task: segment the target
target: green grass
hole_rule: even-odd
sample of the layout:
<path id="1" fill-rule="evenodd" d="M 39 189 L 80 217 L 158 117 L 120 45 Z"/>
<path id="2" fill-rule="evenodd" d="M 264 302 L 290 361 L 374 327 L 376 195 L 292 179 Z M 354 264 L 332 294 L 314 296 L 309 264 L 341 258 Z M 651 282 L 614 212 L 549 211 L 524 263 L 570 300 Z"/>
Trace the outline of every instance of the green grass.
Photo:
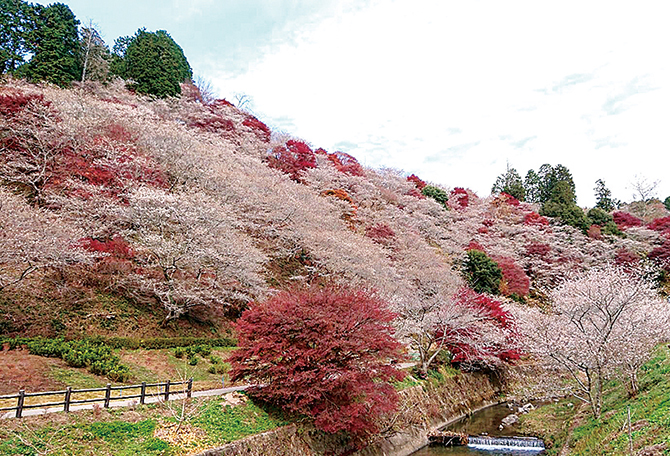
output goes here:
<path id="1" fill-rule="evenodd" d="M 564 408 L 566 401 L 534 411 L 522 419 L 524 430 L 554 442 L 561 447 L 569 437 L 570 454 L 579 456 L 620 455 L 628 454 L 627 410 L 630 405 L 631 415 L 633 448 L 635 453 L 648 446 L 660 444 L 666 444 L 665 454 L 670 455 L 670 349 L 665 344 L 657 349 L 653 357 L 639 371 L 640 390 L 636 398 L 628 398 L 625 385 L 618 381 L 609 382 L 606 386 L 602 414 L 598 420 L 592 417 L 588 406 L 582 406 L 578 414 L 574 417 L 576 425 L 571 432 L 566 432 L 572 419 Z M 570 402 L 579 403 L 575 400 Z"/>
<path id="2" fill-rule="evenodd" d="M 194 417 L 186 422 L 186 427 L 197 432 L 198 437 L 195 443 L 191 441 L 180 446 L 154 437 L 154 432 L 160 425 L 164 426 L 176 421 L 166 412 L 165 405 L 154 404 L 136 408 L 133 423 L 123 419 L 128 409 L 114 409 L 30 418 L 26 421 L 16 420 L 7 421 L 0 431 L 0 454 L 10 456 L 47 454 L 59 456 L 84 454 L 115 455 L 177 456 L 191 453 L 195 449 L 211 448 L 252 435 L 268 431 L 289 423 L 280 415 L 267 411 L 250 401 L 234 406 L 226 405 L 222 398 L 194 402 L 197 411 Z"/>
<path id="3" fill-rule="evenodd" d="M 288 424 L 280 414 L 268 412 L 250 401 L 238 406 L 222 405 L 221 401 L 209 401 L 202 409 L 200 414 L 192 421 L 193 425 L 206 431 L 212 444 L 219 445 L 243 438 L 249 435 L 261 433 Z"/>

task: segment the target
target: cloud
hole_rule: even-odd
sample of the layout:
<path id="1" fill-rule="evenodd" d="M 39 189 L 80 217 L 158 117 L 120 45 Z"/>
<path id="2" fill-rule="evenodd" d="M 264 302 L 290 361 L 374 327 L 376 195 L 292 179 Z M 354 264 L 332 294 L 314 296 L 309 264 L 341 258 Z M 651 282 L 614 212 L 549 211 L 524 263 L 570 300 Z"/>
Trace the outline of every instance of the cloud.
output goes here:
<path id="1" fill-rule="evenodd" d="M 279 40 L 240 75 L 219 74 L 217 83 L 221 90 L 253 94 L 256 112 L 271 123 L 283 115 L 293 120 L 294 132 L 319 147 L 351 153 L 365 164 L 406 169 L 448 186 L 465 185 L 486 194 L 496 176 L 503 172 L 507 159 L 521 174 L 544 163 L 565 164 L 578 177 L 577 188 L 580 204 L 592 204 L 592 184 L 598 177 L 606 180 L 617 198 L 618 182 L 626 183 L 633 156 L 650 177 L 668 164 L 668 140 L 664 132 L 670 80 L 662 43 L 670 41 L 670 33 L 658 14 L 646 5 L 634 9 L 617 7 L 605 2 L 565 2 L 550 11 L 543 2 L 521 2 L 512 6 L 504 2 L 378 1 L 341 12 L 335 7 L 310 18 L 294 37 Z M 286 118 L 279 123 L 291 125 Z"/>

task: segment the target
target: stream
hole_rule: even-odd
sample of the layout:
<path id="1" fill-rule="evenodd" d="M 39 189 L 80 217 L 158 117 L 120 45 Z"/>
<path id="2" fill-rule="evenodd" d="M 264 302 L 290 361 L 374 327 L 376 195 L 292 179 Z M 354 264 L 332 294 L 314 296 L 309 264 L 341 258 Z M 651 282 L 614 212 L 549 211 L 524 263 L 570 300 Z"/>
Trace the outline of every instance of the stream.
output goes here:
<path id="1" fill-rule="evenodd" d="M 518 425 L 506 426 L 503 430 L 499 430 L 502 419 L 513 413 L 506 404 L 499 404 L 484 409 L 449 425 L 442 429 L 450 431 L 466 433 L 471 436 L 478 436 L 484 434 L 493 437 L 506 437 L 521 436 Z M 436 446 L 427 446 L 412 454 L 412 456 L 448 456 L 465 455 L 469 456 L 478 455 L 521 455 L 528 456 L 541 454 L 542 448 L 524 449 L 514 449 L 510 447 L 499 447 L 495 446 L 485 449 L 474 448 L 467 446 L 446 447 Z M 495 439 L 502 442 L 501 439 Z"/>

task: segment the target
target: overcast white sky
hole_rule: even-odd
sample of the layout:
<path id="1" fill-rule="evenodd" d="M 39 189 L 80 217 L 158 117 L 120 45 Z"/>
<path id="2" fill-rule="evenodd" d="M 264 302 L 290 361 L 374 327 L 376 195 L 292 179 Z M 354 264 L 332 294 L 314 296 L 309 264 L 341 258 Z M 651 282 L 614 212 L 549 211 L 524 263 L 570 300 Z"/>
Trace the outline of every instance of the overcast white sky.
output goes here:
<path id="1" fill-rule="evenodd" d="M 596 179 L 603 179 L 617 199 L 632 200 L 630 185 L 636 176 L 659 182 L 657 194 L 662 199 L 670 195 L 670 113 L 670 84 L 669 53 L 670 33 L 664 1 L 587 1 L 317 0 L 64 0 L 83 23 L 91 19 L 98 25 L 110 47 L 117 36 L 133 34 L 139 27 L 167 30 L 182 47 L 195 73 L 211 81 L 219 95 L 233 101 L 239 92 L 250 96 L 249 109 L 271 126 L 302 138 L 314 146 L 351 153 L 368 166 L 398 168 L 443 185 L 469 187 L 481 195 L 488 195 L 497 175 L 504 171 L 508 162 L 523 176 L 529 168 L 536 169 L 544 163 L 567 165 L 575 177 L 579 205 L 594 205 L 593 187 Z"/>

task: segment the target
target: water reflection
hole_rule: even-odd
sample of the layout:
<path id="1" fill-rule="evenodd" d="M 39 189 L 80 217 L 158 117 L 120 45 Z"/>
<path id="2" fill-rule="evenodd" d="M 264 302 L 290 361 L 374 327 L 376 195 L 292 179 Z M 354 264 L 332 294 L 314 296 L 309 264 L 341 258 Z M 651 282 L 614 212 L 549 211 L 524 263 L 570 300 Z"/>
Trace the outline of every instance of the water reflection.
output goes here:
<path id="1" fill-rule="evenodd" d="M 521 435 L 517 425 L 506 426 L 503 430 L 499 429 L 502 419 L 514 412 L 505 404 L 500 404 L 485 409 L 448 426 L 446 430 L 464 433 L 471 435 L 478 435 L 485 434 L 502 437 L 515 436 Z M 425 447 L 412 454 L 412 456 L 448 456 L 465 455 L 469 456 L 478 455 L 485 455 L 489 456 L 498 455 L 519 455 L 528 456 L 541 454 L 541 450 L 500 449 L 492 450 L 480 450 L 467 447 Z"/>

